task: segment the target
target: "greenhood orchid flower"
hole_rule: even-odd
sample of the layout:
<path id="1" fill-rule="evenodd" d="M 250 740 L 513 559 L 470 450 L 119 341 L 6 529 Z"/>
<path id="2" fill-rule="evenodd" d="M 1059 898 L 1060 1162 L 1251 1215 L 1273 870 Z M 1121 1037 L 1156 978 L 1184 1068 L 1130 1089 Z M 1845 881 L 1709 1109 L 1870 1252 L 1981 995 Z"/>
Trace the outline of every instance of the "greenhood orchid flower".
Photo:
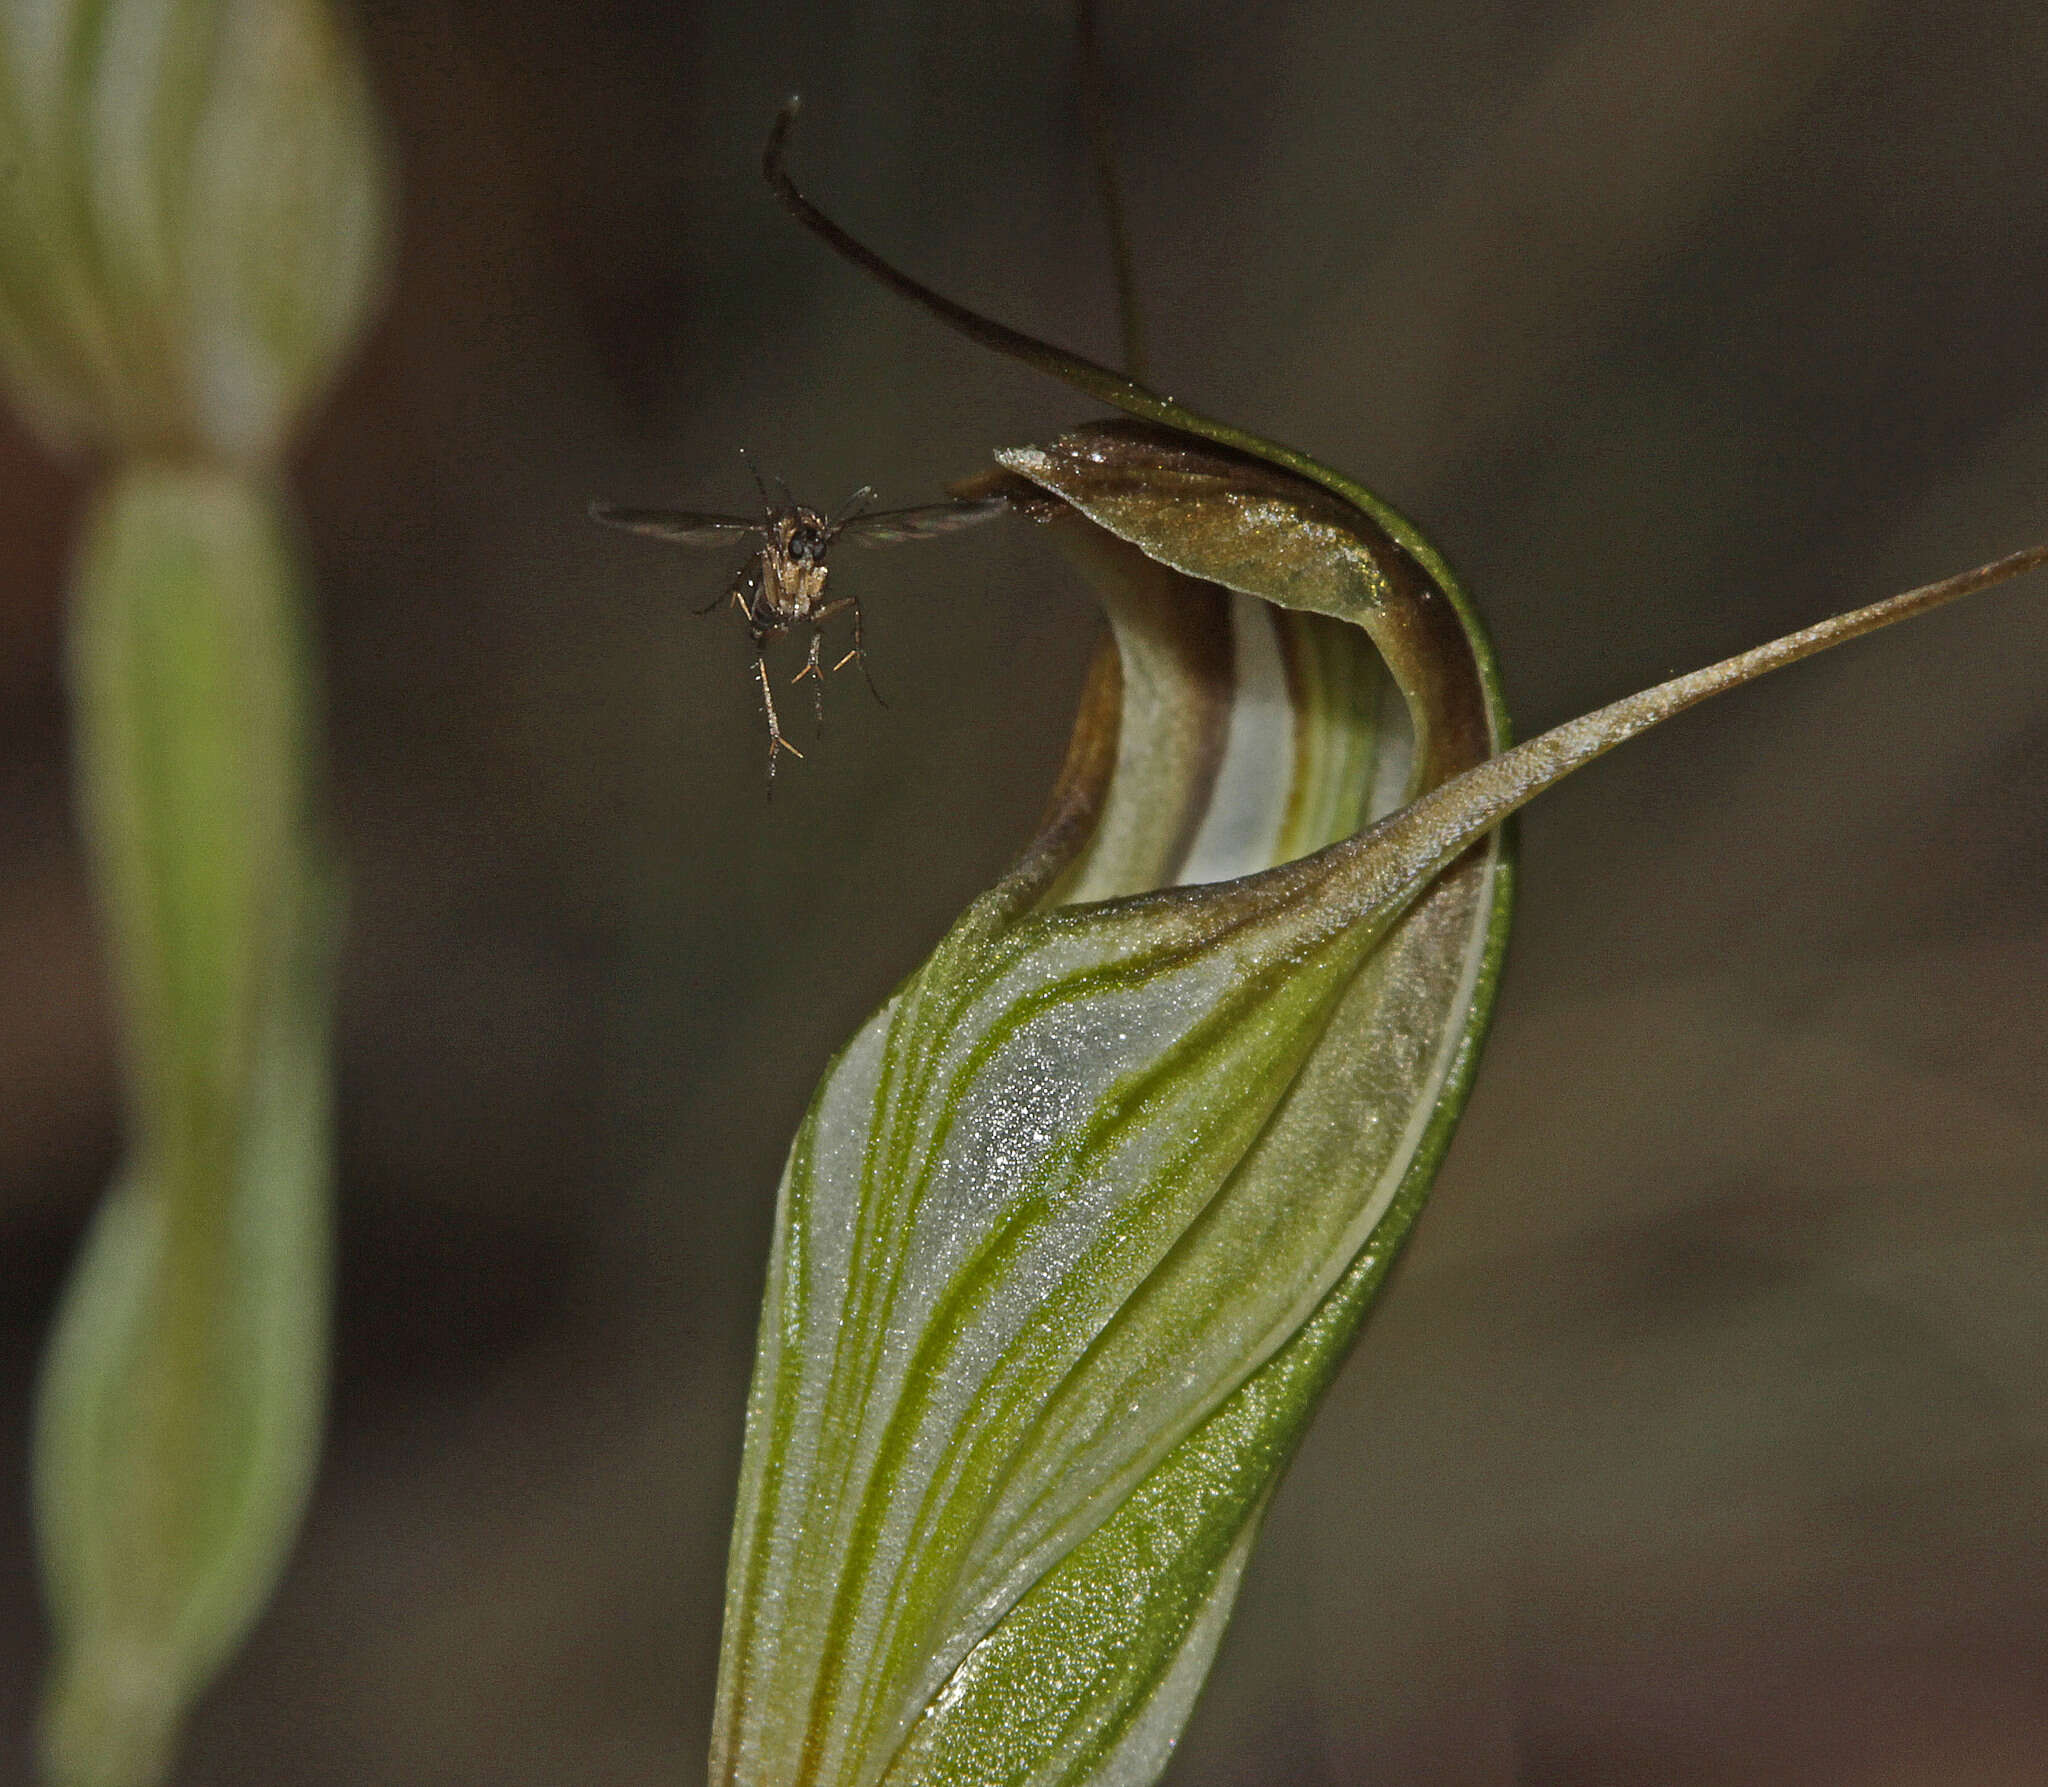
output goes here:
<path id="1" fill-rule="evenodd" d="M 1811 628 L 1512 746 L 1485 638 L 1443 562 L 1404 520 L 1342 478 L 956 308 L 885 265 L 808 205 L 781 170 L 787 111 L 770 150 L 770 175 L 794 210 L 844 253 L 942 317 L 1135 413 L 1012 452 L 974 486 L 1048 526 L 1100 595 L 1109 620 L 1061 776 L 1031 844 L 829 1066 L 793 1146 L 780 1194 L 732 1548 L 713 1780 L 734 1787 L 1147 1783 L 1163 1769 L 1215 1651 L 1263 1508 L 1410 1229 L 1471 1083 L 1505 944 L 1513 873 L 1502 822 L 1536 793 L 1624 739 L 1726 687 L 2048 559 L 2043 548 Z"/>

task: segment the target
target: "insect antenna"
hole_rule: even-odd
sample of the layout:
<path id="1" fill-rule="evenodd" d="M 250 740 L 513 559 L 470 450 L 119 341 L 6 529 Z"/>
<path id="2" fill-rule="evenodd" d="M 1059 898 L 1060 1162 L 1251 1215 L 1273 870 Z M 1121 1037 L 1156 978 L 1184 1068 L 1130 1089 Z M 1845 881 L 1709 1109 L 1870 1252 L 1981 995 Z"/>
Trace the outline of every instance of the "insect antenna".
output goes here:
<path id="1" fill-rule="evenodd" d="M 879 497 L 873 486 L 863 485 L 855 490 L 828 523 L 828 531 L 835 535 L 850 521 Z"/>
<path id="2" fill-rule="evenodd" d="M 764 521 L 772 525 L 776 511 L 769 497 L 757 466 L 745 447 L 741 445 L 739 453 L 756 486 L 761 502 Z"/>

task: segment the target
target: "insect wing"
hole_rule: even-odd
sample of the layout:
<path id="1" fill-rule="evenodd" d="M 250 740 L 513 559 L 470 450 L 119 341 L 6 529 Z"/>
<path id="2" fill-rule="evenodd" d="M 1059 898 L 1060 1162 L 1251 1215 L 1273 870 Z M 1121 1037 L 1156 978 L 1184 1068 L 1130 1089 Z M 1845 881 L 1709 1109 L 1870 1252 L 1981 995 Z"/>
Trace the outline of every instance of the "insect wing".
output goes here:
<path id="1" fill-rule="evenodd" d="M 929 538 L 972 526 L 1001 514 L 1010 506 L 1006 497 L 994 497 L 969 501 L 960 501 L 857 515 L 840 527 L 838 536 L 868 545 L 884 545 Z"/>
<path id="2" fill-rule="evenodd" d="M 760 522 L 734 516 L 665 509 L 628 507 L 604 502 L 593 502 L 588 509 L 591 518 L 608 526 L 685 546 L 714 547 L 728 545 L 761 531 Z"/>

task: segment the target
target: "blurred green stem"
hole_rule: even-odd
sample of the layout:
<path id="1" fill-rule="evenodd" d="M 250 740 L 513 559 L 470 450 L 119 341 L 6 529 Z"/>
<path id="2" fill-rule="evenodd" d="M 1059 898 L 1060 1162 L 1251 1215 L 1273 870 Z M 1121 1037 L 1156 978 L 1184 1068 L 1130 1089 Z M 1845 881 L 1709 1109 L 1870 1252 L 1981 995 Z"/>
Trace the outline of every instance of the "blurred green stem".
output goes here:
<path id="1" fill-rule="evenodd" d="M 312 720 L 296 578 L 276 493 L 222 467 L 146 464 L 120 474 L 93 509 L 75 577 L 71 655 L 79 802 L 122 1025 L 130 1158 L 93 1231 L 52 1342 L 37 1430 L 37 1511 L 60 1651 L 46 1734 L 49 1777 L 58 1783 L 141 1783 L 162 1777 L 178 1716 L 255 1618 L 295 1529 L 316 1454 L 322 1395 L 327 1293 L 325 1017 L 333 918 L 311 807 Z"/>

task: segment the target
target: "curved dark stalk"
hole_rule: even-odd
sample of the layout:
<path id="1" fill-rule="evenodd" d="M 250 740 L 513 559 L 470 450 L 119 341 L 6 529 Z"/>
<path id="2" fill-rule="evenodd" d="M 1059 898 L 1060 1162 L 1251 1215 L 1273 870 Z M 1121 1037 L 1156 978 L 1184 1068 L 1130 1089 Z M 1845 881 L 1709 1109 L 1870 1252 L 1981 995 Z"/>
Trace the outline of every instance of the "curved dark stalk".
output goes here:
<path id="1" fill-rule="evenodd" d="M 1176 426 L 1188 426 L 1177 406 L 1131 377 L 986 318 L 903 273 L 832 220 L 798 189 L 786 167 L 788 142 L 801 107 L 800 95 L 791 95 L 780 108 L 763 155 L 763 173 L 783 204 L 799 222 L 842 256 L 893 291 L 981 345 L 1018 360 L 1128 412 Z"/>

